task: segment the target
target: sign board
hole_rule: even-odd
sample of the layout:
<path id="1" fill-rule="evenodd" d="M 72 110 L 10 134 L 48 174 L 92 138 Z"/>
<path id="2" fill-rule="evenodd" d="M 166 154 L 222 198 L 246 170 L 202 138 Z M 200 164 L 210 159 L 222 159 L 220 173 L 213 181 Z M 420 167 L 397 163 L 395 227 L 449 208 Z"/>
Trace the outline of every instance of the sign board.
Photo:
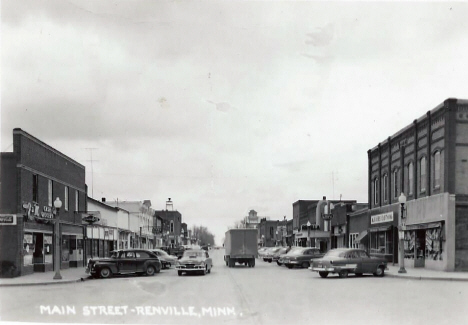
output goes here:
<path id="1" fill-rule="evenodd" d="M 394 220 L 393 213 L 394 212 L 390 212 L 386 213 L 377 215 L 371 216 L 371 224 L 376 224 L 380 223 L 391 222 Z"/>
<path id="2" fill-rule="evenodd" d="M 17 225 L 17 216 L 14 214 L 0 214 L 0 224 L 1 226 L 12 225 Z"/>

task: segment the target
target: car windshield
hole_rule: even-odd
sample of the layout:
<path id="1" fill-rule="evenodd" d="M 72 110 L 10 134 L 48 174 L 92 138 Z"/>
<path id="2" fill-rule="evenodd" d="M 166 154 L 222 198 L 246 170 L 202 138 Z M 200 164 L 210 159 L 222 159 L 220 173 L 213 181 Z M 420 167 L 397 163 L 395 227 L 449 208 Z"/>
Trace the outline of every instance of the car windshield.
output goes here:
<path id="1" fill-rule="evenodd" d="M 157 252 L 161 253 L 159 254 L 166 256 L 164 255 L 168 255 L 168 253 L 162 250 L 157 250 Z"/>
<path id="2" fill-rule="evenodd" d="M 343 257 L 345 253 L 345 252 L 337 250 L 332 250 L 328 252 L 327 252 L 325 256 L 326 257 Z"/>
<path id="3" fill-rule="evenodd" d="M 199 257 L 203 257 L 205 256 L 205 252 L 193 251 L 185 251 L 183 255 L 185 257 L 194 258 Z"/>
<path id="4" fill-rule="evenodd" d="M 292 250 L 287 254 L 290 255 L 302 255 L 304 251 L 304 249 L 294 249 L 296 250 Z"/>

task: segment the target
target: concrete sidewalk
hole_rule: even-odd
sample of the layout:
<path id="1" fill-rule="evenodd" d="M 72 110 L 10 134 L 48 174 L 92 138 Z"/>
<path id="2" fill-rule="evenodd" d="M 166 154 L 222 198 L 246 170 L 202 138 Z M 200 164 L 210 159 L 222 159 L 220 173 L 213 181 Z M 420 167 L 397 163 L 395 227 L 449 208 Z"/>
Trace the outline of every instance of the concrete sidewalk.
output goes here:
<path id="1" fill-rule="evenodd" d="M 73 268 L 65 269 L 60 271 L 62 278 L 61 280 L 54 280 L 53 278 L 56 272 L 38 272 L 28 275 L 18 277 L 14 278 L 0 278 L 0 287 L 13 286 L 20 286 L 43 285 L 62 284 L 69 283 L 80 282 L 85 280 L 89 278 L 89 274 L 86 274 L 84 266 L 79 268 Z"/>
<path id="2" fill-rule="evenodd" d="M 398 273 L 400 268 L 397 263 L 396 265 L 388 265 L 388 270 L 385 271 L 385 276 L 398 278 L 405 279 L 428 280 L 456 281 L 468 281 L 468 272 L 449 272 L 429 270 L 424 268 L 411 268 L 405 267 L 407 273 Z"/>

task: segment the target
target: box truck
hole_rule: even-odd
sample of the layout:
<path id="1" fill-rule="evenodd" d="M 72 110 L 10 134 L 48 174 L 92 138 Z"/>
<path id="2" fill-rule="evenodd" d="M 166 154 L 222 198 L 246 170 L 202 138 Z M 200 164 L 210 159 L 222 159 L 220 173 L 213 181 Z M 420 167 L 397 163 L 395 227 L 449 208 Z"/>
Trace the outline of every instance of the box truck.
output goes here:
<path id="1" fill-rule="evenodd" d="M 225 234 L 225 254 L 224 259 L 227 267 L 234 267 L 236 263 L 244 264 L 250 267 L 255 267 L 255 260 L 258 254 L 257 239 L 257 229 L 229 229 Z"/>

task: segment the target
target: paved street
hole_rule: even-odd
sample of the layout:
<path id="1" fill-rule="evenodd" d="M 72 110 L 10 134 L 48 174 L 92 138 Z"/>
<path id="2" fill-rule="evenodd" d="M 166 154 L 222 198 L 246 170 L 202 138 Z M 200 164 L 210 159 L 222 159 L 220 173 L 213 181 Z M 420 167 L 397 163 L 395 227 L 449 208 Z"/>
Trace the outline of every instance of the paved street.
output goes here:
<path id="1" fill-rule="evenodd" d="M 372 276 L 341 278 L 334 276 L 322 280 L 317 274 L 304 269 L 289 269 L 258 260 L 255 268 L 242 267 L 228 268 L 223 264 L 223 250 L 209 252 L 215 261 L 212 273 L 205 276 L 177 276 L 175 269 L 165 270 L 153 277 L 116 277 L 106 280 L 90 280 L 83 282 L 45 286 L 17 287 L 0 287 L 1 311 L 1 321 L 76 323 L 145 323 L 168 324 L 304 324 L 313 321 L 322 324 L 355 323 L 396 324 L 459 324 L 467 322 L 468 317 L 464 308 L 468 299 L 468 282 L 411 280 L 386 277 L 376 278 Z"/>

